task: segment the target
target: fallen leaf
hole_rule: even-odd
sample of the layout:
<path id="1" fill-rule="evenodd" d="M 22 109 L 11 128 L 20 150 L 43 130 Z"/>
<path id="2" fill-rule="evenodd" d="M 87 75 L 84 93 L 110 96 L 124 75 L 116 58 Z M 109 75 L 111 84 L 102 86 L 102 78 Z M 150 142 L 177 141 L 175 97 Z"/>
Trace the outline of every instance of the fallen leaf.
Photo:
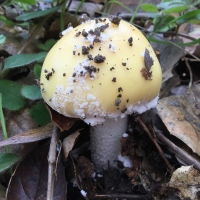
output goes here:
<path id="1" fill-rule="evenodd" d="M 158 113 L 159 117 L 160 117 L 170 133 L 178 138 L 190 147 L 193 151 L 199 155 L 200 155 L 200 144 L 199 146 L 200 138 L 200 127 L 199 118 L 198 114 L 200 113 L 200 108 L 196 108 L 199 104 L 200 98 L 195 98 L 198 93 L 191 92 L 187 91 L 188 92 L 184 95 L 180 96 L 172 96 L 164 98 L 160 100 L 159 101 L 157 105 Z M 198 101 L 199 102 L 195 102 L 193 101 Z"/>
<path id="2" fill-rule="evenodd" d="M 90 17 L 94 17 L 95 15 L 95 13 L 101 13 L 102 9 L 103 9 L 103 5 L 101 4 L 99 4 L 91 2 L 84 2 L 81 4 L 81 8 L 80 5 L 80 1 L 72 1 L 71 3 L 68 11 L 71 12 L 76 12 L 78 10 L 79 13 L 87 13 Z M 67 3 L 66 7 L 68 5 L 68 1 Z"/>
<path id="3" fill-rule="evenodd" d="M 18 111 L 13 112 L 13 111 L 4 110 L 4 114 L 6 125 L 8 139 L 19 134 L 24 133 L 28 131 L 37 127 L 39 127 L 38 126 L 34 120 L 31 117 L 29 113 L 29 109 L 28 108 L 26 109 L 22 109 Z M 30 143 L 32 144 L 19 144 L 11 145 L 9 146 L 10 150 L 10 153 L 14 153 L 18 155 L 21 158 L 28 154 L 35 146 L 36 144 L 34 143 Z M 1 142 L 4 141 L 4 134 L 0 123 L 0 140 Z M 5 153 L 5 147 L 0 147 L 0 151 L 1 153 Z"/>
<path id="4" fill-rule="evenodd" d="M 196 170 L 191 166 L 182 166 L 173 172 L 172 176 L 168 185 L 171 187 L 179 189 L 185 199 L 187 198 L 191 200 L 198 200 L 197 194 L 200 190 L 199 185 L 200 176 L 200 172 L 197 170 Z"/>
<path id="5" fill-rule="evenodd" d="M 188 36 L 188 37 L 181 37 L 183 41 L 183 43 L 193 42 L 192 41 L 192 40 L 188 38 L 189 37 L 193 38 L 194 39 L 199 39 L 200 37 L 200 26 L 198 25 L 196 25 L 192 24 L 194 25 L 189 24 L 190 28 L 189 30 L 193 30 L 192 31 L 187 33 L 186 36 Z M 193 54 L 194 53 L 196 49 L 199 44 L 198 42 L 197 44 L 188 46 L 185 47 L 185 50 L 191 54 Z"/>
<path id="6" fill-rule="evenodd" d="M 49 148 L 49 143 L 41 143 L 41 145 L 25 158 L 18 166 L 12 177 L 9 185 L 7 191 L 7 199 L 10 200 L 31 200 L 29 199 L 36 200 L 46 200 L 47 185 L 48 175 L 48 162 L 47 160 Z M 61 159 L 58 159 L 57 169 L 56 174 L 57 176 L 55 180 L 54 196 L 53 199 L 56 200 L 62 200 L 66 199 L 66 187 L 67 187 L 65 179 L 65 172 L 62 163 Z"/>
<path id="7" fill-rule="evenodd" d="M 67 159 L 68 156 L 70 151 L 71 151 L 75 143 L 77 138 L 80 134 L 80 133 L 81 132 L 77 131 L 67 137 L 63 140 L 63 150 L 65 159 Z"/>
<path id="8" fill-rule="evenodd" d="M 13 144 L 29 143 L 32 142 L 39 141 L 46 138 L 51 137 L 53 128 L 53 124 L 48 124 L 45 126 L 41 127 L 29 130 L 30 131 L 25 132 L 9 138 L 0 142 L 0 147 Z"/>
<path id="9" fill-rule="evenodd" d="M 151 44 L 153 48 L 154 49 L 160 52 L 160 63 L 162 68 L 163 76 L 163 82 L 167 81 L 167 80 L 173 76 L 172 71 L 172 70 L 174 66 L 180 59 L 184 54 L 184 49 L 181 49 L 175 46 L 175 45 L 164 44 L 153 42 L 155 43 L 151 43 Z M 170 42 L 178 43 L 182 43 L 182 40 L 178 38 L 176 38 Z M 159 36 L 158 38 L 156 37 L 155 39 L 161 40 L 161 38 Z M 177 56 L 174 56 L 175 55 Z"/>
<path id="10" fill-rule="evenodd" d="M 10 54 L 15 55 L 19 51 L 22 46 L 22 45 L 28 38 L 28 33 L 27 31 L 23 33 L 17 34 L 17 32 L 14 28 L 14 31 L 13 29 L 11 34 L 10 31 L 11 31 L 10 29 L 11 26 L 5 26 L 0 28 L 0 32 L 6 36 L 6 41 L 2 44 L 0 45 L 0 49 L 5 51 L 9 53 Z M 38 51 L 39 40 L 33 39 L 30 45 L 25 49 L 24 53 L 34 53 Z M 5 28 L 8 27 L 9 27 L 9 30 Z M 15 35 L 16 34 L 18 35 Z"/>
<path id="11" fill-rule="evenodd" d="M 88 178 L 92 178 L 94 173 L 94 166 L 90 161 L 90 160 L 83 156 L 79 157 L 78 161 L 77 165 L 78 164 L 77 166 L 78 170 L 77 168 L 77 173 L 78 173 L 81 179 Z"/>
<path id="12" fill-rule="evenodd" d="M 50 107 L 46 104 L 46 106 L 50 114 L 52 121 L 59 127 L 61 131 L 66 131 L 70 129 L 77 120 L 80 120 L 76 118 L 73 118 L 67 117 L 57 112 Z"/>

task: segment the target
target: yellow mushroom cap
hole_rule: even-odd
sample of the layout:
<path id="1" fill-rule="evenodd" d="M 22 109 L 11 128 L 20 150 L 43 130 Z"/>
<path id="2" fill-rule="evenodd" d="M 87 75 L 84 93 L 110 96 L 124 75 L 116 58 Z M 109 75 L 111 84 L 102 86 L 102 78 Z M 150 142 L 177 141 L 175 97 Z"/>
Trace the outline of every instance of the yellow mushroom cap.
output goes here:
<path id="1" fill-rule="evenodd" d="M 119 24 L 115 23 L 115 20 L 110 20 L 106 18 L 99 20 L 88 20 L 75 28 L 68 31 L 54 46 L 48 54 L 43 65 L 40 82 L 42 94 L 44 99 L 48 105 L 58 112 L 68 117 L 81 118 L 88 124 L 95 125 L 103 122 L 107 118 L 111 118 L 124 117 L 134 112 L 141 113 L 155 106 L 157 102 L 159 92 L 162 80 L 162 74 L 160 65 L 154 51 L 145 37 L 137 28 L 125 21 L 121 20 Z"/>

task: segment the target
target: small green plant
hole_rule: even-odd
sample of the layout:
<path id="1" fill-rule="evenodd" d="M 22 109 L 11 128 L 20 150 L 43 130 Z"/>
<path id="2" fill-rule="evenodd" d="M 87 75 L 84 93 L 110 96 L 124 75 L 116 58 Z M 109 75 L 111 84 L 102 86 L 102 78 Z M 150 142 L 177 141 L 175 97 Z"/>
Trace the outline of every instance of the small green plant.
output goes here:
<path id="1" fill-rule="evenodd" d="M 23 67 L 31 64 L 37 62 L 33 67 L 33 71 L 36 79 L 40 79 L 41 68 L 43 67 L 39 63 L 43 61 L 51 47 L 55 44 L 55 40 L 52 39 L 45 42 L 45 44 L 41 45 L 40 48 L 42 52 L 35 54 L 20 54 L 11 56 L 5 59 L 2 68 L 3 69 L 0 74 L 1 79 L 0 80 L 0 89 L 2 97 L 1 102 L 1 107 L 4 108 L 15 111 L 25 107 L 27 99 L 31 100 L 36 102 L 30 109 L 30 113 L 39 125 L 43 125 L 50 122 L 50 117 L 43 103 L 38 103 L 42 98 L 41 92 L 39 87 L 37 84 L 33 85 L 22 85 L 14 81 L 8 80 L 6 78 L 8 71 L 17 68 Z M 6 133 L 4 130 L 5 134 L 4 133 L 6 139 Z"/>
<path id="2" fill-rule="evenodd" d="M 143 4 L 142 7 L 141 7 L 143 11 L 152 13 L 153 18 L 154 17 L 152 21 L 154 25 L 153 32 L 152 36 L 156 33 L 162 32 L 166 32 L 173 29 L 175 30 L 174 33 L 176 34 L 178 31 L 179 27 L 183 24 L 187 22 L 192 23 L 200 23 L 200 10 L 196 8 L 197 4 L 199 4 L 200 2 L 199 0 L 198 1 L 188 0 L 174 0 L 176 1 L 170 0 L 163 0 L 161 3 L 156 6 L 152 4 Z M 194 44 L 199 43 L 199 40 L 197 40 L 192 43 L 185 44 L 185 46 L 188 46 Z M 152 38 L 153 37 L 148 38 L 151 40 Z"/>

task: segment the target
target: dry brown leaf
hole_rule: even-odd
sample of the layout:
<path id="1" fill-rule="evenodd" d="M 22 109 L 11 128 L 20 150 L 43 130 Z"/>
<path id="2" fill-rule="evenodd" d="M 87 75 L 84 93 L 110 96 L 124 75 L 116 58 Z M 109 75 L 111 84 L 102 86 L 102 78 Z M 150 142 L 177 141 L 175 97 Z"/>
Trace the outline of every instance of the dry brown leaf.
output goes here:
<path id="1" fill-rule="evenodd" d="M 154 50 L 158 50 L 160 53 L 160 63 L 162 68 L 163 76 L 163 82 L 167 81 L 167 80 L 173 76 L 172 71 L 172 70 L 174 66 L 180 59 L 184 54 L 184 50 L 177 47 L 173 45 L 158 43 L 154 43 L 156 42 L 152 43 L 151 44 Z M 178 43 L 182 43 L 182 40 L 178 38 L 176 38 L 170 42 Z M 161 40 L 161 38 L 155 36 L 155 39 Z"/>
<path id="2" fill-rule="evenodd" d="M 6 123 L 7 132 L 8 138 L 10 138 L 19 134 L 24 133 L 30 130 L 38 127 L 37 123 L 36 123 L 30 115 L 29 110 L 28 108 L 17 111 L 13 112 L 13 111 L 4 110 L 4 115 Z M 11 145 L 10 147 L 10 151 L 16 154 L 21 157 L 25 156 L 28 153 L 33 149 L 36 144 L 32 143 L 33 144 L 19 144 Z M 0 141 L 2 141 L 4 140 L 3 131 L 0 124 Z M 0 152 L 5 152 L 5 147 L 0 147 Z"/>
<path id="3" fill-rule="evenodd" d="M 185 200 L 185 198 L 187 198 L 191 200 L 196 200 L 200 199 L 197 197 L 197 192 L 200 191 L 199 185 L 200 175 L 199 171 L 194 169 L 192 166 L 182 166 L 173 172 L 172 176 L 168 185 L 171 187 L 179 189 Z"/>
<path id="4" fill-rule="evenodd" d="M 10 181 L 7 191 L 7 200 L 31 200 L 29 199 L 36 200 L 46 200 L 46 193 L 48 181 L 48 160 L 49 146 L 49 142 L 45 142 L 47 143 L 42 143 L 20 163 L 14 173 Z M 56 177 L 55 182 L 53 199 L 56 200 L 66 199 L 66 192 L 67 184 L 65 178 L 65 170 L 61 159 L 58 159 L 56 171 L 55 170 Z"/>
<path id="5" fill-rule="evenodd" d="M 88 178 L 92 178 L 94 174 L 94 166 L 90 161 L 89 159 L 83 156 L 79 157 L 77 165 L 78 170 L 77 174 L 78 173 L 81 179 Z"/>
<path id="6" fill-rule="evenodd" d="M 9 29 L 9 30 L 4 27 L 6 29 L 0 28 L 0 33 L 6 35 L 6 41 L 2 44 L 0 45 L 0 49 L 1 49 L 7 52 L 12 55 L 13 55 L 17 54 L 19 50 L 25 43 L 28 38 L 28 32 L 26 32 L 18 34 L 15 32 L 15 28 L 14 30 Z M 38 51 L 39 41 L 40 40 L 33 39 L 29 46 L 25 49 L 24 53 L 34 53 Z"/>
<path id="7" fill-rule="evenodd" d="M 53 128 L 53 124 L 48 124 L 45 126 L 43 126 L 39 128 L 32 129 L 28 131 L 14 136 L 0 142 L 0 147 L 2 147 L 8 145 L 16 144 L 27 143 L 38 141 L 39 141 L 46 138 L 51 137 Z"/>
<path id="8" fill-rule="evenodd" d="M 46 106 L 50 114 L 52 121 L 59 127 L 61 131 L 66 131 L 70 129 L 77 120 L 80 120 L 76 118 L 73 118 L 67 117 L 57 112 L 50 107 L 46 104 Z"/>
<path id="9" fill-rule="evenodd" d="M 191 25 L 190 23 L 190 27 L 192 26 L 193 31 L 192 29 L 192 31 L 187 33 L 186 36 L 188 36 L 194 39 L 199 39 L 200 37 L 200 26 L 198 25 Z M 191 46 L 190 44 L 190 46 L 186 46 L 185 49 L 186 51 L 192 54 L 194 53 L 196 49 L 199 44 L 198 43 L 196 44 Z M 192 41 L 192 40 L 186 37 L 181 37 L 183 41 L 183 43 L 193 42 Z M 191 29 L 192 28 L 188 29 L 191 30 Z"/>
<path id="10" fill-rule="evenodd" d="M 200 138 L 200 131 L 199 126 L 200 128 L 199 117 L 195 114 L 198 114 L 200 109 L 195 109 L 195 105 L 199 105 L 199 103 L 198 102 L 194 103 L 194 101 L 200 100 L 199 98 L 196 98 L 194 90 L 193 90 L 183 96 L 172 96 L 164 98 L 160 100 L 157 106 L 158 112 L 158 114 L 167 128 L 170 133 L 178 138 L 190 147 L 193 151 L 199 155 L 200 155 L 200 144 L 199 146 Z"/>
<path id="11" fill-rule="evenodd" d="M 103 5 L 101 4 L 99 4 L 91 2 L 83 2 L 80 8 L 80 1 L 74 1 L 76 0 L 72 1 L 69 8 L 69 12 L 76 12 L 78 8 L 79 8 L 78 12 L 82 13 L 86 13 L 90 16 L 88 17 L 94 17 L 95 15 L 95 13 L 100 13 L 102 11 L 103 7 Z M 67 4 L 68 6 L 68 1 Z"/>
<path id="12" fill-rule="evenodd" d="M 67 159 L 68 156 L 70 151 L 71 151 L 76 141 L 76 140 L 80 133 L 79 130 L 75 132 L 67 137 L 63 140 L 63 150 L 65 159 Z"/>

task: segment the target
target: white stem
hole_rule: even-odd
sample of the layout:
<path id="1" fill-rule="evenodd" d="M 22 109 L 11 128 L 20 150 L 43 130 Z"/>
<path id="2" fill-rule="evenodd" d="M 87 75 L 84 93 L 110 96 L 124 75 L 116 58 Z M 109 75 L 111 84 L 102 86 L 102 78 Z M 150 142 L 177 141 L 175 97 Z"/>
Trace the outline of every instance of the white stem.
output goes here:
<path id="1" fill-rule="evenodd" d="M 91 153 L 92 159 L 92 160 L 97 170 L 101 171 L 103 169 L 107 169 L 108 167 L 108 162 L 111 168 L 116 167 L 117 163 L 116 161 L 118 156 L 120 152 L 120 139 L 127 128 L 128 117 L 123 118 L 111 119 L 107 119 L 104 123 L 90 128 Z"/>

